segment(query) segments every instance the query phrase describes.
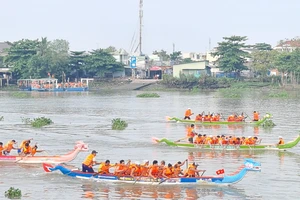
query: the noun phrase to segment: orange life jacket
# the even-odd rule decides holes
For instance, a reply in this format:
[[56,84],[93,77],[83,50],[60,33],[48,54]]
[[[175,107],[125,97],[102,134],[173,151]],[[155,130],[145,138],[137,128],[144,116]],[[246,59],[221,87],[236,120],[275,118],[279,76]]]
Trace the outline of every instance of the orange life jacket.
[[228,122],[235,121],[234,115],[230,115],[227,120]]
[[159,171],[159,167],[157,166],[153,165],[149,168],[152,169],[151,175],[156,176],[154,175],[158,175]]
[[253,117],[254,121],[258,121],[259,119],[259,113],[257,112],[253,114]]
[[5,147],[7,152],[10,152],[13,148],[13,144],[15,144],[11,141],[7,143]]
[[185,116],[190,117],[191,115],[191,110],[186,110],[185,112]]
[[278,144],[281,145],[285,144],[284,143],[284,141],[281,137]]
[[110,172],[109,173],[110,165],[106,165],[105,163],[101,163],[99,167],[98,172],[101,174],[109,174]]
[[190,127],[189,127],[187,131],[188,131],[187,136],[189,138],[193,138],[195,135],[194,131],[193,133],[194,128]]
[[4,147],[2,145],[0,148],[0,156],[4,155],[2,153],[2,152],[4,149]]
[[24,145],[23,152],[25,154],[30,154],[32,149],[30,146],[25,147]]
[[36,148],[32,148],[31,153],[32,157],[33,156],[36,154],[37,150]]
[[87,156],[83,163],[83,164],[87,166],[92,167],[94,163],[93,164],[93,160],[95,156],[92,154],[91,154]]
[[200,115],[201,116],[197,115],[195,119],[195,121],[202,121],[202,116]]
[[174,173],[174,171],[173,167],[171,168],[167,167],[166,169],[165,167],[164,173],[167,177],[171,177]]
[[187,172],[187,176],[190,177],[195,177],[196,173],[194,170],[195,170],[195,167],[193,166],[189,166]]
[[141,165],[141,175],[145,176],[149,176],[148,175],[149,166],[147,165],[148,166],[144,165]]
[[202,140],[203,142],[202,137],[201,135],[199,138],[199,136],[195,138],[195,142],[193,143],[198,144],[202,144]]

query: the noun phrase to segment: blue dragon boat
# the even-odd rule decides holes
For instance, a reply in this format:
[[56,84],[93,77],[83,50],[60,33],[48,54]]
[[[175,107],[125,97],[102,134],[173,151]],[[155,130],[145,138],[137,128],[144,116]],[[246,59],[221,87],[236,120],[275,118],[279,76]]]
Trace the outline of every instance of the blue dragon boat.
[[[194,177],[186,177],[164,178],[160,178],[154,179],[147,177],[116,176],[112,175],[101,175],[97,173],[89,173],[83,172],[78,169],[72,169],[69,167],[63,165],[59,165],[53,166],[49,164],[44,163],[43,167],[46,172],[53,172],[57,170],[63,174],[71,177],[85,179],[90,179],[99,182],[105,181],[126,183],[137,184],[141,184],[158,185],[163,183],[165,185],[183,184],[210,185],[231,185],[241,181],[249,171],[261,171],[261,164],[251,159],[245,159],[243,165],[238,168],[237,171],[231,174],[223,175],[202,176]],[[218,174],[219,169],[216,173]]]

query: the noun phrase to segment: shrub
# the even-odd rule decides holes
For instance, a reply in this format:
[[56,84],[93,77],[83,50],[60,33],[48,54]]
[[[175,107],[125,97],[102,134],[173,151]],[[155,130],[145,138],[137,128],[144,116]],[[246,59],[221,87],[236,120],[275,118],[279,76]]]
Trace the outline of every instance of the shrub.
[[156,93],[143,93],[138,95],[135,97],[144,98],[159,98],[160,96]]
[[5,197],[9,198],[10,199],[20,199],[22,195],[21,192],[21,190],[13,188],[14,187],[10,187],[9,190],[5,191]]
[[128,125],[127,123],[119,118],[115,118],[117,119],[113,119],[112,122],[112,130],[124,130]]

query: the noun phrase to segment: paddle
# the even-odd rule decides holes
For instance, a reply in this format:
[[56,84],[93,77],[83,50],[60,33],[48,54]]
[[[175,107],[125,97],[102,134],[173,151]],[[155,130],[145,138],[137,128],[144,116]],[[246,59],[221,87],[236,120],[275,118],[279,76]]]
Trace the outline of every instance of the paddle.
[[203,170],[203,171],[200,177],[204,176],[203,175],[206,171],[207,170]]
[[178,140],[174,141],[174,143],[179,142],[182,140],[187,138],[188,137],[183,137],[185,138],[182,138]]
[[169,178],[170,177],[166,178],[159,182],[158,185],[164,182],[169,179]]

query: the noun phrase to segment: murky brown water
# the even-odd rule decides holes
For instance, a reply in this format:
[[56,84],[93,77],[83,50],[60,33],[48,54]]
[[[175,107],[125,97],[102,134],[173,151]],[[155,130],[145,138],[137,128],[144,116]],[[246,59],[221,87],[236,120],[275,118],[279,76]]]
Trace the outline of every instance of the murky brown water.
[[[187,107],[191,107],[194,112],[199,113],[203,111],[220,112],[227,115],[233,112],[245,112],[250,116],[254,109],[264,113],[269,112],[273,114],[273,121],[278,125],[271,129],[260,128],[256,129],[250,126],[231,126],[197,127],[197,132],[211,135],[218,134],[233,134],[247,136],[255,134],[262,138],[263,143],[275,143],[280,134],[287,141],[294,139],[299,132],[299,99],[260,99],[258,94],[252,98],[236,99],[228,99],[219,97],[218,93],[214,92],[192,95],[182,92],[158,92],[162,98],[148,99],[135,98],[140,91],[118,93],[96,92],[76,93],[31,93],[31,98],[18,98],[9,93],[0,93],[0,116],[4,116],[4,121],[1,120],[0,141],[5,142],[12,139],[19,141],[33,137],[35,142],[39,144],[41,149],[45,149],[48,154],[63,154],[72,149],[76,141],[81,140],[89,144],[90,150],[94,149],[98,151],[97,160],[109,159],[113,162],[123,159],[137,160],[141,161],[145,159],[151,160],[156,159],[174,163],[179,160],[187,159],[200,163],[201,168],[207,169],[207,174],[214,174],[217,169],[224,167],[227,172],[235,171],[245,158],[250,157],[262,163],[262,172],[250,173],[239,183],[230,187],[164,186],[142,186],[129,184],[99,183],[67,177],[57,173],[45,173],[40,165],[26,165],[0,164],[0,199],[4,198],[4,192],[11,186],[22,189],[24,199],[148,199],[199,199],[299,199],[300,177],[300,145],[286,152],[269,151],[243,152],[200,152],[196,150],[192,150],[155,145],[151,141],[152,136],[160,138],[164,137],[176,140],[185,136],[185,124],[166,123],[165,116],[182,116]],[[21,117],[30,118],[42,116],[51,118],[55,124],[41,129],[34,129],[22,123]],[[123,131],[111,131],[111,119],[120,117],[130,123],[127,129]],[[82,161],[89,152],[82,153],[70,164],[80,167]]]

